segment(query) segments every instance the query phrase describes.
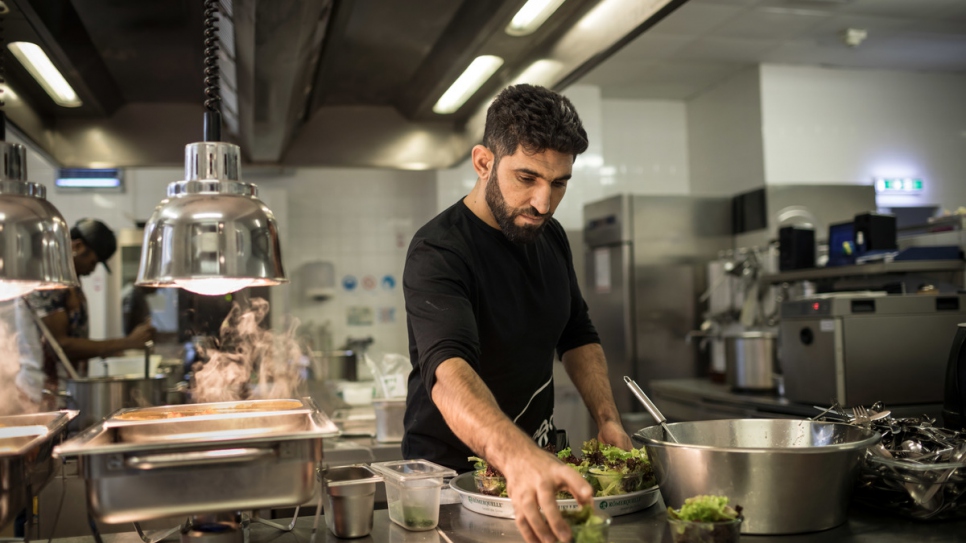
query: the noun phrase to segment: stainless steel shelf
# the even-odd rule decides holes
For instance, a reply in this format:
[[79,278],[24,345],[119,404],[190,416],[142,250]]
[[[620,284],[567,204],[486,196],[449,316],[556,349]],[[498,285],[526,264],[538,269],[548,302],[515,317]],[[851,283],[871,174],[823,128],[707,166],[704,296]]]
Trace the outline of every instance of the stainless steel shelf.
[[838,266],[797,270],[765,275],[760,278],[761,283],[767,284],[786,283],[801,281],[811,281],[846,277],[895,274],[958,271],[962,271],[966,266],[966,262],[959,260],[924,260],[920,261],[908,261],[884,262],[844,266]]

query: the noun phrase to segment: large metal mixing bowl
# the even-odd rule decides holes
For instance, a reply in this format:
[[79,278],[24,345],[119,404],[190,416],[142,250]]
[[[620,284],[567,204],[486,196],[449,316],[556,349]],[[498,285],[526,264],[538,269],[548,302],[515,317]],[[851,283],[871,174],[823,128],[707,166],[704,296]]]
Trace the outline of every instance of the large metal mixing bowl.
[[738,419],[688,422],[669,424],[669,429],[680,443],[668,442],[660,425],[639,430],[633,437],[637,446],[644,445],[653,464],[663,498],[668,507],[680,508],[685,499],[696,495],[711,494],[728,496],[732,505],[739,504],[746,510],[741,533],[756,534],[787,534],[811,532],[829,529],[844,523],[859,462],[866,449],[880,440],[878,433],[849,425],[801,420]]

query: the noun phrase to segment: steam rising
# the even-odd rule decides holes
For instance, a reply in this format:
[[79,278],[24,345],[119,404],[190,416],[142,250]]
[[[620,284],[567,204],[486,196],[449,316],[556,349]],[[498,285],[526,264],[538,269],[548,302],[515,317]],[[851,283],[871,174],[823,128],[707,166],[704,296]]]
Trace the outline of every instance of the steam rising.
[[[295,319],[283,334],[258,327],[269,311],[269,303],[261,298],[251,298],[249,309],[243,309],[236,302],[220,327],[220,337],[213,346],[202,349],[209,361],[195,364],[192,394],[195,402],[237,401],[256,398],[267,399],[295,398],[299,396],[298,391],[300,383],[299,362],[303,352],[294,336],[299,322]],[[258,385],[252,386],[254,380]]]
[[[39,362],[21,353],[21,335],[14,331],[16,329],[6,319],[17,310],[14,304],[5,304],[0,321],[0,415],[10,415],[39,412],[44,384],[44,375]],[[15,303],[21,303],[18,299]]]

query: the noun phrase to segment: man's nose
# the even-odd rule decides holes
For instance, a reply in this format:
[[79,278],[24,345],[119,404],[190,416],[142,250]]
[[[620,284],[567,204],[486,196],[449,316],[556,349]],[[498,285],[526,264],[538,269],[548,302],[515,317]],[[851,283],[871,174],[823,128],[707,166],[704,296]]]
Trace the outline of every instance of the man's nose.
[[531,195],[530,202],[531,206],[542,215],[548,214],[550,210],[551,194],[551,188],[549,183],[547,184],[541,184],[535,187]]

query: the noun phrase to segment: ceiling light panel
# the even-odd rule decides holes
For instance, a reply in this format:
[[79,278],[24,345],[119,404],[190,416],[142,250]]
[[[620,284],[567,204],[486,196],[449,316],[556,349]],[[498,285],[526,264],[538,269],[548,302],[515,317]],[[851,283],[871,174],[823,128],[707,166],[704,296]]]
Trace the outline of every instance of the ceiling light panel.
[[557,10],[564,0],[528,0],[524,6],[515,14],[510,23],[504,31],[511,36],[523,36],[531,34],[535,31]]
[[56,104],[65,107],[77,107],[83,104],[73,89],[40,46],[29,42],[14,42],[7,45],[11,52],[50,96]]
[[433,107],[433,111],[438,114],[447,114],[456,112],[502,65],[504,61],[500,56],[484,55],[474,59],[466,69],[443,94]]

